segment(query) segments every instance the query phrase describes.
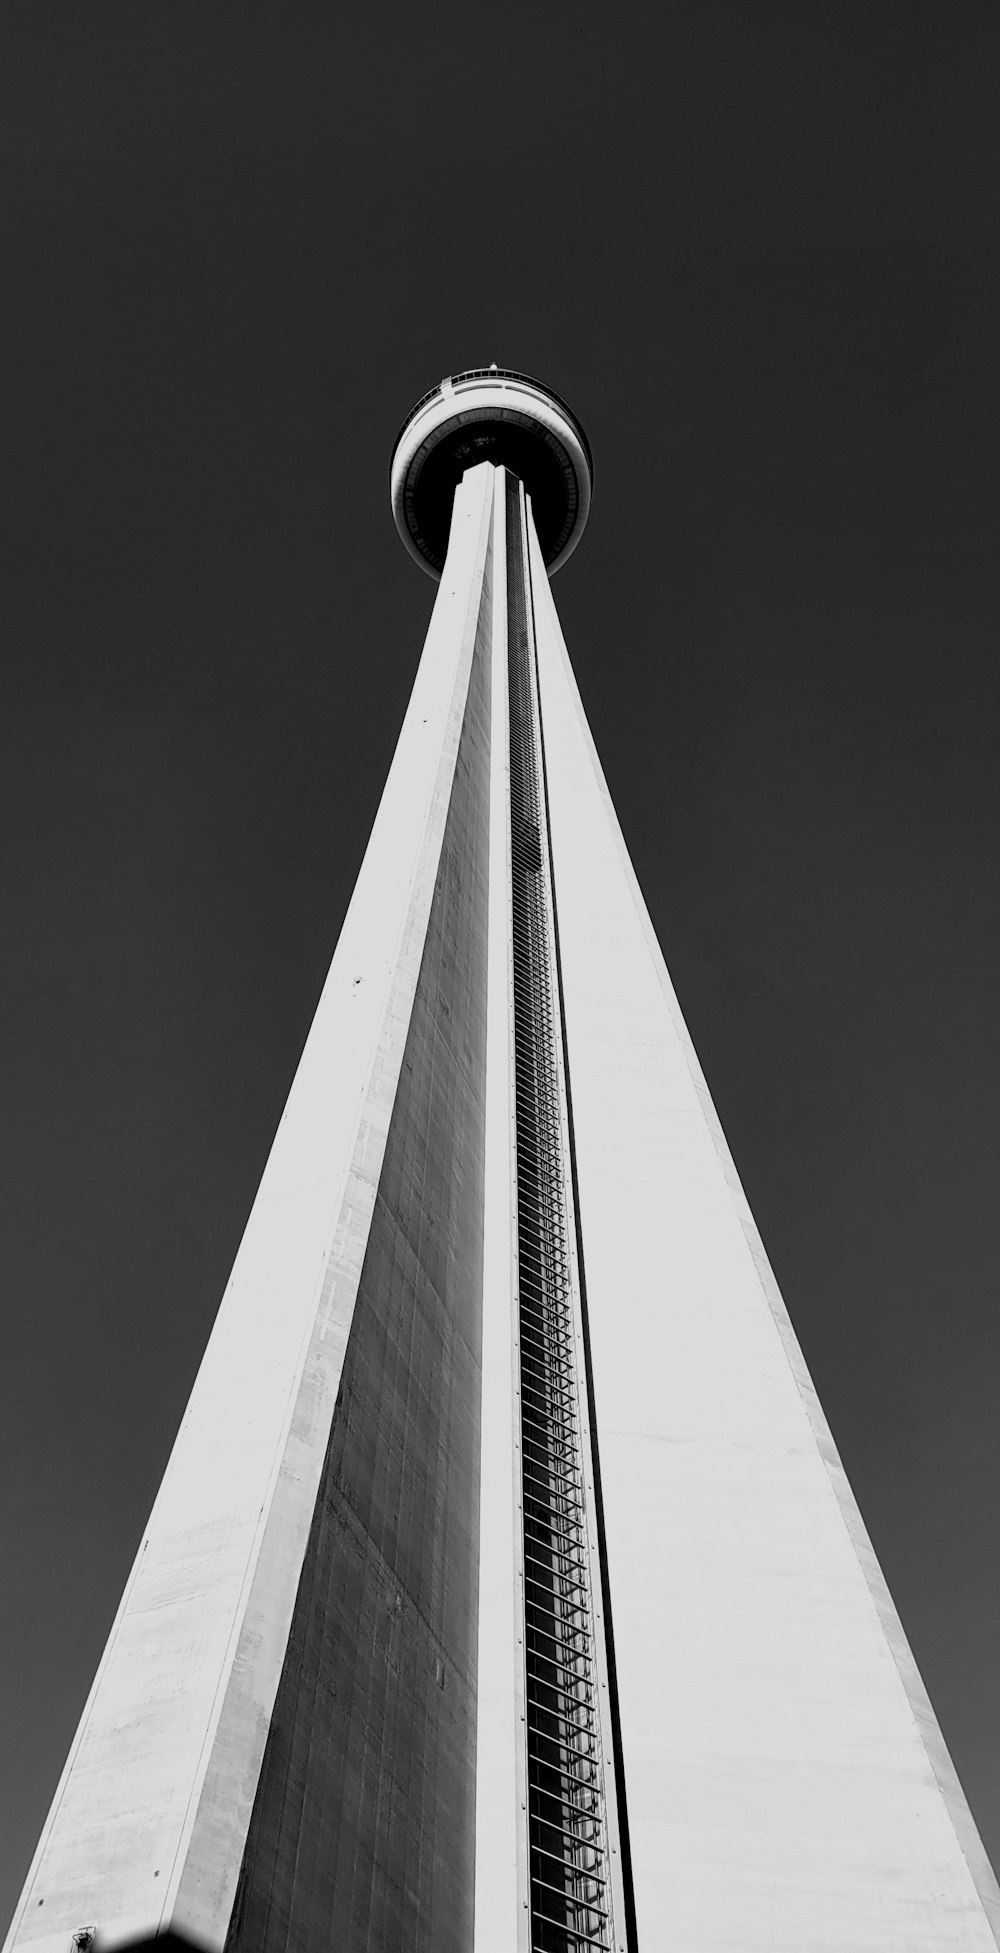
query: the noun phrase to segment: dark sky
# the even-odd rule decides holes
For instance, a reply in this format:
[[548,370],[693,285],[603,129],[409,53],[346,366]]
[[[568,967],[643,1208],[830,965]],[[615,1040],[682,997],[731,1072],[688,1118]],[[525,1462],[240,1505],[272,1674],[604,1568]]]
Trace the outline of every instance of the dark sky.
[[1000,1418],[997,819],[1000,185],[997,5],[743,0],[650,5],[148,5],[10,0],[0,16],[2,852],[3,1402],[0,1531],[0,1921],[13,1905],[205,1342],[336,938],[398,730],[433,596],[395,537],[387,505],[387,453],[410,402],[449,370],[495,360],[546,378],[579,411],[595,450],[598,489],[586,541],[555,585],[569,645],[641,883],[782,1288],[988,1849],[1000,1862]]

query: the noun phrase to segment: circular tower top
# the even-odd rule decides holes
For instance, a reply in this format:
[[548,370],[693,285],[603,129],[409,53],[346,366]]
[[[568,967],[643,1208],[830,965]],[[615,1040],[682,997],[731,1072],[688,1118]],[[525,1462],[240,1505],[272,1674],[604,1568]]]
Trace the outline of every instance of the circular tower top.
[[592,494],[593,466],[589,445],[579,422],[559,396],[526,375],[493,366],[468,370],[444,380],[413,407],[395,443],[390,466],[391,501],[396,525],[408,552],[430,573],[438,578],[444,566],[455,489],[465,470],[485,460],[505,466],[520,477],[529,496],[544,563],[551,574],[574,551],[586,523]]

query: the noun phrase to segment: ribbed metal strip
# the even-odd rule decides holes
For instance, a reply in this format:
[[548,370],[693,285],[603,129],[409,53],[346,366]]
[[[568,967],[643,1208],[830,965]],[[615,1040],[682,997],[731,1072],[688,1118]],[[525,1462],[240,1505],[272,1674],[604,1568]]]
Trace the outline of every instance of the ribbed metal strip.
[[511,787],[512,926],[521,1411],[527,1761],[531,1943],[533,1953],[579,1953],[611,1948],[610,1887],[597,1676],[593,1657],[596,1629],[586,1540],[585,1465],[582,1442],[563,1141],[563,1108],[551,948],[552,924],[542,805],[542,776],[533,635],[528,609],[523,506],[518,483],[507,477],[507,553]]

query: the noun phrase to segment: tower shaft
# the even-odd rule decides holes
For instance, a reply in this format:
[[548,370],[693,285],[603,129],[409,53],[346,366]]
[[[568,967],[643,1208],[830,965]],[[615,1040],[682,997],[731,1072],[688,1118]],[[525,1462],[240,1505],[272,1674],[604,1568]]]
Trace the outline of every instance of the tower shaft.
[[601,1541],[612,1613],[618,1728],[639,1947],[775,1953],[777,1949],[994,1947],[1000,1923],[1000,1895],[855,1502],[736,1172],[636,882],[578,694],[540,554],[528,533],[573,1150],[600,1472]]
[[[1000,1896],[888,1595],[743,1195],[632,871],[570,668],[545,568],[579,538],[581,436],[552,408],[539,461],[523,394],[497,380],[481,438],[490,449],[457,484],[439,590],[416,683],[357,888],[202,1367],[12,1928],[8,1953],[139,1948],[160,1937],[215,1953],[574,1953],[745,1952],[995,1953]],[[405,448],[398,500],[429,563],[440,527],[440,483],[472,438],[450,385]],[[512,452],[527,454],[547,497],[547,560]]]
[[199,1375],[13,1924],[10,1945],[57,1953],[76,1931],[96,1927],[95,1953],[172,1933],[203,1949],[419,1944],[466,1953],[472,1929],[477,1541],[483,1187],[493,471],[478,471],[456,506],[450,559],[363,868]]

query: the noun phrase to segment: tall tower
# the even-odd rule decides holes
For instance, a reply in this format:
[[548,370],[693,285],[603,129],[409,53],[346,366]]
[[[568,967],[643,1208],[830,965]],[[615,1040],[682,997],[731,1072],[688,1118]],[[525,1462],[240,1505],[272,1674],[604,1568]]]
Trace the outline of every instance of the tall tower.
[[7,1947],[40,1953],[182,1945],[225,1953],[845,1953],[994,1953],[1000,1932],[1000,1897],[809,1380],[681,1018],[625,849],[565,652],[548,579],[578,544],[591,505],[591,453],[573,413],[537,382],[491,367],[442,382],[410,414],[392,457],[392,506],[404,544],[440,582],[417,679],[356,891],[198,1378],[17,1912]]

